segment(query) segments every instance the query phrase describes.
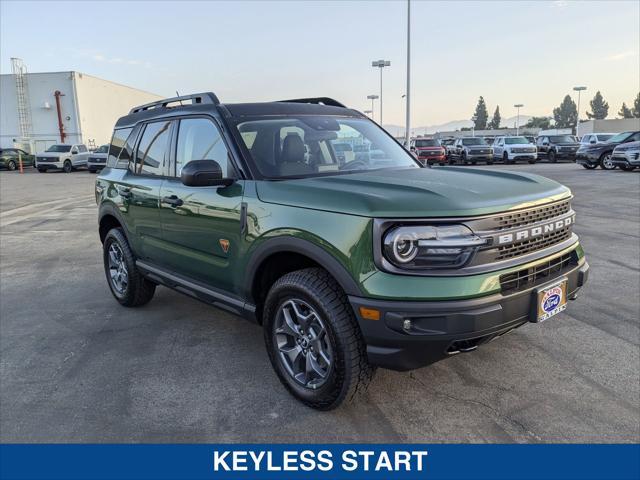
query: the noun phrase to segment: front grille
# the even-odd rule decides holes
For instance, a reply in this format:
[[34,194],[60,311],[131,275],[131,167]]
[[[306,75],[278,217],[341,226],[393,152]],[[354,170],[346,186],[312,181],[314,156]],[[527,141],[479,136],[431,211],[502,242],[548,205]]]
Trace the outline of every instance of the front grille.
[[540,282],[560,275],[578,265],[578,254],[574,251],[538,265],[500,276],[501,293],[511,293],[528,289]]
[[555,231],[532,239],[526,240],[497,248],[496,260],[500,260],[509,259],[535,251],[539,250],[563,241],[571,237],[571,226],[567,226],[563,228]]
[[567,201],[557,203],[529,210],[502,215],[497,218],[498,230],[503,230],[547,220],[566,213],[570,211],[570,203],[567,199]]

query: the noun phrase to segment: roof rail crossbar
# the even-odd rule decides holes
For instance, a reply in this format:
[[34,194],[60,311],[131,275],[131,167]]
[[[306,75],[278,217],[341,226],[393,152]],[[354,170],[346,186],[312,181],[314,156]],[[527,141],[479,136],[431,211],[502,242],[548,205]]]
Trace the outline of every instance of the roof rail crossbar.
[[131,114],[155,108],[166,108],[169,104],[179,102],[179,103],[190,101],[191,105],[200,104],[212,104],[216,105],[220,104],[218,97],[212,92],[202,92],[204,93],[199,93],[163,99],[158,101],[152,102],[135,107],[128,113]]
[[300,103],[321,104],[329,106],[341,107],[342,108],[347,108],[345,105],[331,98],[327,97],[315,97],[313,98],[303,98],[297,99],[281,100],[277,102],[282,103]]

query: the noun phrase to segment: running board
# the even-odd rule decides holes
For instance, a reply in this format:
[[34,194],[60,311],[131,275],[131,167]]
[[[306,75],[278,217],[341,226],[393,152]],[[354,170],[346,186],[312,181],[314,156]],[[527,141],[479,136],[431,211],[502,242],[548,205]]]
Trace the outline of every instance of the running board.
[[144,276],[150,280],[208,304],[242,317],[253,322],[257,322],[255,314],[256,306],[246,302],[241,299],[211,288],[199,282],[170,272],[162,268],[140,260],[136,260],[136,266]]

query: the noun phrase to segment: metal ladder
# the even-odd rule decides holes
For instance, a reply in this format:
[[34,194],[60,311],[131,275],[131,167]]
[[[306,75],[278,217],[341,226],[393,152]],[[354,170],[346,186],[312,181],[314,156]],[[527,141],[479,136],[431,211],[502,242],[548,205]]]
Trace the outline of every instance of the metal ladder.
[[12,73],[14,74],[16,83],[16,100],[20,134],[24,143],[30,144],[32,128],[29,91],[28,86],[27,69],[23,62],[20,58],[11,57]]

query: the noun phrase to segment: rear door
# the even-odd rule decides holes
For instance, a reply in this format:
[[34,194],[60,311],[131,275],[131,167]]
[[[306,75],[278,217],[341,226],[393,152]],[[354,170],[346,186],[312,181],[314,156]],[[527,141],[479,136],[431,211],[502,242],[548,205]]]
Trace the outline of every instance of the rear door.
[[173,272],[228,292],[233,291],[233,278],[238,274],[234,270],[240,244],[242,203],[245,182],[239,179],[228,187],[197,187],[185,186],[180,179],[181,169],[189,162],[195,160],[215,160],[221,167],[225,178],[237,178],[236,169],[216,119],[210,116],[183,117],[177,122],[172,145],[170,174],[162,185],[160,196],[160,214],[162,226],[162,255],[164,263]]
[[120,154],[119,162],[127,160],[123,155],[128,156],[128,167],[126,171],[114,185],[117,189],[122,203],[120,211],[126,222],[134,250],[139,258],[158,263],[162,263],[161,232],[159,210],[159,202],[160,188],[167,172],[169,160],[168,156],[173,124],[173,120],[162,120],[144,124],[130,135],[127,145]]

